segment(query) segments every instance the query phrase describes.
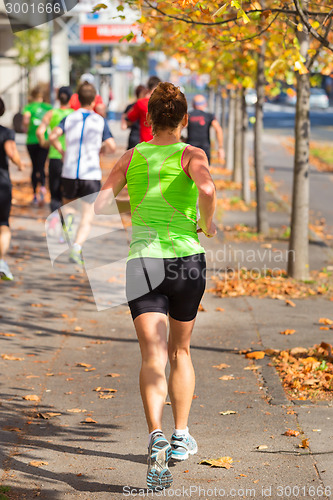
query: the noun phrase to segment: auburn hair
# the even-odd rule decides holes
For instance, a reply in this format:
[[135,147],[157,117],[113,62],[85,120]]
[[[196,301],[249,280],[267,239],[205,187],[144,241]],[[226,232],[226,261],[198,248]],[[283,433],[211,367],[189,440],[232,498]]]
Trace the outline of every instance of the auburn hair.
[[180,89],[169,82],[160,82],[153,92],[149,100],[148,107],[153,134],[155,134],[158,130],[173,129],[177,128],[180,123],[187,112],[187,102],[184,94],[180,90]]

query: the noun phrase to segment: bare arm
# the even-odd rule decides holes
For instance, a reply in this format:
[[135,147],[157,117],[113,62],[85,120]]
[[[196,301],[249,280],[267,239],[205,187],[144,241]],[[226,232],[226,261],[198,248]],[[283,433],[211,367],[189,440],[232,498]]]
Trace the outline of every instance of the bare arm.
[[40,125],[37,129],[36,134],[38,139],[41,146],[46,148],[49,147],[49,140],[45,140],[45,133],[52,117],[52,110],[49,110],[44,116]]
[[[207,237],[213,237],[216,233],[216,228],[213,221],[213,217],[216,206],[216,191],[214,183],[209,172],[209,166],[206,154],[201,149],[193,147],[188,147],[188,173],[198,188],[199,194],[199,202],[200,220],[198,221],[198,225]],[[187,161],[185,157],[183,161]]]
[[29,112],[27,112],[23,114],[22,125],[22,130],[26,133],[28,130],[29,125],[31,116],[31,113]]
[[99,151],[103,154],[111,154],[115,152],[116,150],[116,144],[114,139],[113,138],[109,138],[102,143],[101,151]]
[[59,140],[59,138],[63,133],[63,132],[62,128],[58,127],[55,127],[52,131],[49,137],[49,141],[52,146],[64,157],[65,152],[64,151]]
[[132,150],[129,150],[121,157],[113,168],[108,177],[106,181],[102,187],[100,192],[95,202],[94,207],[95,213],[98,215],[107,215],[112,213],[111,205],[113,201],[126,184],[126,175],[127,167],[132,155]]
[[214,119],[211,124],[213,127],[216,133],[218,144],[218,157],[221,162],[223,162],[225,158],[224,150],[223,143],[224,145],[223,138],[223,132],[222,128],[219,123],[216,119]]
[[15,141],[11,140],[7,140],[4,145],[5,152],[6,154],[10,159],[19,169],[19,170],[23,170],[24,169],[24,165],[21,159],[17,149]]
[[105,118],[106,114],[106,107],[104,103],[100,103],[95,106],[95,112],[100,115],[104,118]]

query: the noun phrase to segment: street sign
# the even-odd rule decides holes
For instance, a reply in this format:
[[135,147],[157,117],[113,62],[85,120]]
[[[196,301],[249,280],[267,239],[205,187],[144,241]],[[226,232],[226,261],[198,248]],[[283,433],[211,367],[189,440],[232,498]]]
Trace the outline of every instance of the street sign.
[[135,25],[123,24],[88,24],[80,26],[80,38],[82,43],[103,45],[102,44],[118,44],[121,38],[128,35],[132,32],[135,36],[130,43],[137,43],[137,38],[140,33],[139,27]]

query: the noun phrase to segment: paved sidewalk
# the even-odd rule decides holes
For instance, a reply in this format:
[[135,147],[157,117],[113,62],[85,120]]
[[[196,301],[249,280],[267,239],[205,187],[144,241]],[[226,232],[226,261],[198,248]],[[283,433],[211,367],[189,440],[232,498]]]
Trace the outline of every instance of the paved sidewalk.
[[[14,500],[62,500],[67,499],[104,500],[134,497],[134,488],[143,497],[145,490],[147,431],[138,386],[140,359],[139,348],[127,305],[97,312],[87,277],[68,264],[66,251],[52,268],[50,263],[44,233],[44,220],[48,213],[47,208],[35,210],[28,208],[25,213],[13,219],[13,245],[10,257],[16,281],[12,283],[0,282],[2,300],[0,333],[14,336],[0,335],[0,355],[12,356],[18,360],[0,358],[2,391],[0,411],[0,457],[2,469],[1,485],[11,487],[5,495]],[[286,399],[277,376],[266,357],[260,363],[260,371],[243,370],[251,363],[238,351],[244,349],[307,347],[324,340],[332,343],[333,330],[318,331],[318,317],[332,317],[332,303],[324,298],[295,300],[296,308],[287,308],[283,301],[242,297],[221,299],[207,292],[202,302],[206,311],[199,313],[193,336],[192,354],[196,372],[196,395],[191,412],[190,429],[198,441],[199,452],[186,462],[173,465],[174,485],[164,496],[199,499],[222,498],[326,498],[333,489],[333,409],[328,403],[294,405]],[[217,238],[202,240],[209,253],[208,269],[222,266],[215,258],[224,242]],[[232,469],[216,469],[198,464],[202,459],[230,456],[234,461]],[[168,437],[172,431],[171,406],[165,405],[164,429]],[[309,451],[297,448],[303,436],[310,439]],[[296,328],[297,334],[284,337],[278,333],[285,328]],[[288,428],[301,430],[298,438],[283,435]],[[22,399],[28,395],[37,395],[40,401]],[[212,367],[222,363],[230,366],[222,370]],[[222,416],[219,412],[233,410],[238,413]],[[232,380],[219,380],[222,375],[233,375]],[[60,413],[45,420],[45,412]],[[108,399],[99,397],[101,393],[115,395]],[[216,311],[217,306],[224,308],[224,312]],[[121,376],[109,377],[110,372]],[[104,245],[106,258],[109,249]],[[111,388],[118,392],[108,393]]]

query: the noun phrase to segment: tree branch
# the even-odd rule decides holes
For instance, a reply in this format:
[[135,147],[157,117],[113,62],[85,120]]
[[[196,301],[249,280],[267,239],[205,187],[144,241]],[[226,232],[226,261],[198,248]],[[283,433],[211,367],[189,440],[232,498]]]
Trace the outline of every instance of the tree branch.
[[[180,21],[188,24],[206,26],[216,26],[226,24],[231,21],[235,21],[239,18],[237,16],[226,20],[213,22],[207,22],[195,21],[190,18],[189,19],[179,16],[173,14],[169,14],[165,12],[156,5],[155,5],[149,0],[144,0],[144,3],[150,8],[158,12],[164,16],[174,20]],[[296,11],[288,9],[270,9],[253,9],[243,11],[248,15],[255,13],[280,13],[285,14],[296,15]],[[333,9],[329,12],[302,11],[307,15],[315,17],[316,16],[324,16],[329,17],[333,17]]]
[[293,0],[297,14],[300,16],[302,22],[306,27],[311,35],[317,40],[325,47],[332,51],[333,53],[333,44],[329,42],[327,38],[326,38],[321,35],[313,28],[308,20],[307,15],[301,8],[299,0]]

